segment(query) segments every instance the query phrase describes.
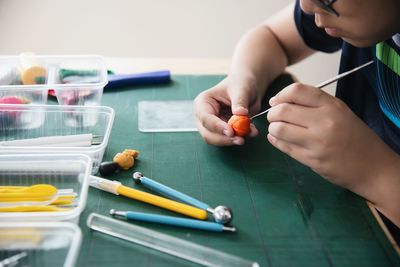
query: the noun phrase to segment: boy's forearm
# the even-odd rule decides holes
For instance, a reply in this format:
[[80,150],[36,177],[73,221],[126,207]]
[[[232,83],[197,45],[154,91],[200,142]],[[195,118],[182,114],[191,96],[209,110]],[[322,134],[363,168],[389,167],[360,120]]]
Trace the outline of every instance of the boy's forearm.
[[269,28],[263,25],[256,28],[247,33],[241,40],[237,46],[232,59],[232,64],[230,70],[230,74],[233,75],[238,74],[254,83],[259,93],[260,99],[264,94],[268,84],[280,74],[282,73],[287,65],[287,58],[285,53],[273,34]]
[[388,218],[395,224],[400,228],[400,156],[396,155],[396,156],[389,160],[384,163],[382,167],[382,172],[376,178],[376,182],[374,188],[372,188],[373,192],[372,195],[373,199],[373,203],[378,210]]
[[286,67],[307,57],[314,52],[311,48],[307,47],[297,30],[294,20],[294,4],[291,4],[277,14],[261,25],[248,32],[240,41],[236,48],[233,56],[230,74],[237,74],[255,84],[259,92],[259,96],[262,97],[269,83],[282,73]]
[[[359,159],[355,161],[353,165],[355,169],[347,171],[352,177],[352,179],[345,187],[361,196],[369,201],[383,214],[399,227],[400,227],[400,156],[388,147],[382,142],[374,143],[370,142],[368,154],[358,155]],[[363,164],[358,163],[363,160]]]

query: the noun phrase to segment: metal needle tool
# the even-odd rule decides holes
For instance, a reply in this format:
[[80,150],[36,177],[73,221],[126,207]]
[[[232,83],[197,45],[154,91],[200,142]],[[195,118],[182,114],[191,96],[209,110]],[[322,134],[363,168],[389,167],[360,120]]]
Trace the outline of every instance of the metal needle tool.
[[129,198],[134,199],[157,206],[163,208],[192,217],[198,219],[203,220],[207,219],[207,212],[201,209],[158,196],[145,192],[128,187],[121,184],[120,182],[108,180],[100,177],[95,176],[91,176],[89,184],[93,187],[117,195],[122,195]]
[[7,258],[0,261],[0,267],[3,267],[14,266],[18,264],[19,260],[27,256],[28,255],[27,252],[22,252]]
[[[342,73],[323,82],[315,86],[316,87],[321,89],[322,88],[330,84],[355,72],[373,63],[374,61],[372,60],[355,68],[348,71]],[[271,107],[249,118],[252,119],[253,119],[259,116],[267,113],[273,107]]]
[[218,206],[214,209],[207,204],[185,194],[153,180],[147,177],[143,176],[143,174],[139,172],[134,172],[133,177],[135,183],[142,184],[148,188],[157,192],[165,196],[173,199],[179,201],[181,201],[188,204],[207,211],[213,215],[214,219],[217,223],[226,224],[231,222],[233,218],[232,210],[225,206]]
[[181,218],[170,216],[161,215],[144,213],[131,211],[117,211],[111,208],[110,213],[111,216],[117,215],[125,218],[131,220],[135,220],[161,224],[177,226],[196,229],[218,232],[228,231],[232,232],[236,232],[236,228],[232,227],[228,227],[221,224],[220,223],[203,221],[191,219]]

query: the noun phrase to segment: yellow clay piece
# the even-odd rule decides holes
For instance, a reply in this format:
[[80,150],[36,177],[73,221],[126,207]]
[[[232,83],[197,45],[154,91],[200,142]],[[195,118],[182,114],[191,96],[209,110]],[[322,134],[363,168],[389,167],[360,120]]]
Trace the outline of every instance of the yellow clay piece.
[[139,151],[131,149],[125,149],[122,153],[126,154],[134,158],[135,158],[139,155]]
[[122,153],[118,153],[114,156],[113,161],[113,162],[117,163],[120,168],[124,170],[127,170],[134,166],[136,156],[137,158],[139,154],[139,151],[132,149],[125,149]]
[[132,167],[134,166],[134,158],[131,156],[125,153],[118,153],[114,156],[113,161],[116,162],[121,169],[127,170]]

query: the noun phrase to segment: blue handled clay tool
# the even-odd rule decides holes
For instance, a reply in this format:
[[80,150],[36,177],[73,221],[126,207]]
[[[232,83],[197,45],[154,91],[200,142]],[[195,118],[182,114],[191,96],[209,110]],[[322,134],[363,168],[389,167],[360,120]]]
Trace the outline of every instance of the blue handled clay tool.
[[226,224],[231,222],[233,218],[232,210],[225,206],[218,206],[214,209],[207,204],[176,190],[169,187],[144,176],[141,172],[134,172],[133,177],[135,183],[144,185],[146,187],[160,194],[172,199],[183,202],[201,209],[205,210],[213,215],[214,219],[217,223]]
[[129,86],[150,85],[164,84],[171,82],[170,74],[170,70],[159,70],[161,71],[156,71],[140,73],[128,74],[114,74],[108,75],[108,83],[105,87],[105,89],[109,89],[113,88]]
[[235,232],[236,228],[232,227],[228,227],[218,223],[213,222],[209,222],[192,219],[181,218],[170,216],[161,215],[145,213],[130,211],[117,211],[111,208],[110,213],[113,216],[117,215],[125,218],[129,220],[135,220],[153,223],[157,223],[161,224],[177,226],[188,228],[198,229],[203,230],[218,232],[228,231]]

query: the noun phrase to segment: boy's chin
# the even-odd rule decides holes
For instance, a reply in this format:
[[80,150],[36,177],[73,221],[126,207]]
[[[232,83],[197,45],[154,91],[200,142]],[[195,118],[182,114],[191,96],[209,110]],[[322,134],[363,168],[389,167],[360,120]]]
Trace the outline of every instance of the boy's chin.
[[360,39],[342,38],[344,41],[350,44],[355,47],[361,48],[365,48],[370,47],[380,42],[381,41],[372,40]]

